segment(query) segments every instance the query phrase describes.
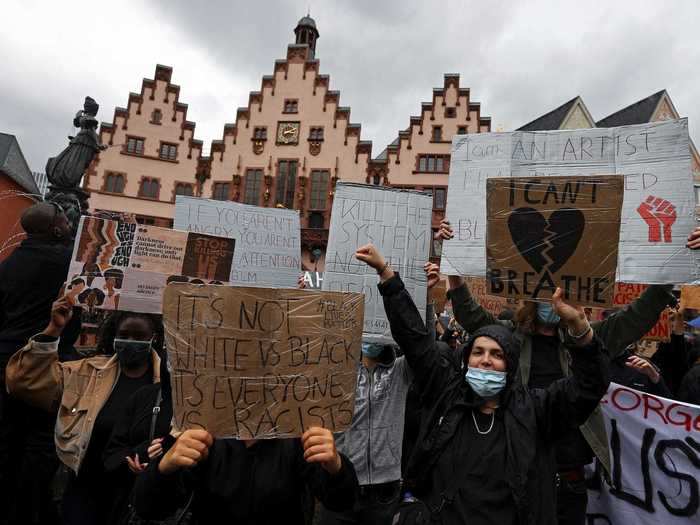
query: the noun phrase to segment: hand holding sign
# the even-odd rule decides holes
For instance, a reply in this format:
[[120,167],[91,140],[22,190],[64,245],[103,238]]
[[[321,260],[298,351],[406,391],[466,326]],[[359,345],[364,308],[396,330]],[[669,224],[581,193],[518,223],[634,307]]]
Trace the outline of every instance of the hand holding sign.
[[53,337],[60,337],[65,327],[70,321],[73,315],[73,309],[74,303],[71,297],[64,295],[62,289],[59,298],[52,304],[51,317],[49,324],[43,333]]
[[302,443],[304,451],[304,458],[307,463],[320,463],[322,467],[331,474],[337,474],[340,470],[342,466],[342,462],[336,447],[333,435],[328,429],[317,427],[312,427],[302,435]]
[[207,458],[209,449],[213,444],[213,438],[207,431],[199,429],[190,429],[182,433],[178,438],[175,443],[163,457],[158,466],[159,471],[163,474],[172,474],[182,468],[190,468]]

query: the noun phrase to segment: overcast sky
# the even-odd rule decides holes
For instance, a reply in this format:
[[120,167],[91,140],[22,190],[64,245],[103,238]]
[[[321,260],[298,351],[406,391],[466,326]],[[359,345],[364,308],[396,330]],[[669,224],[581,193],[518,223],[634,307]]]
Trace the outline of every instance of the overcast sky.
[[589,2],[571,1],[427,1],[399,0],[297,1],[174,0],[87,2],[3,0],[0,39],[0,131],[15,134],[33,171],[44,171],[46,160],[67,145],[66,135],[75,133],[71,120],[87,94],[100,102],[99,120],[111,121],[115,106],[126,106],[129,91],[140,91],[142,77],[152,78],[156,62],[174,67],[173,81],[181,86],[180,101],[189,104],[188,119],[197,122],[195,137],[203,140],[207,151],[211,140],[221,138],[224,123],[235,121],[236,108],[247,104],[249,91],[260,89],[262,75],[273,73],[274,59],[285,58],[286,46],[293,41],[293,28],[309,7],[321,34],[316,50],[322,72],[331,76],[331,88],[341,92],[341,104],[352,107],[351,121],[362,124],[362,139],[373,141],[373,155],[377,155],[420,110],[421,101],[430,101],[433,87],[442,87],[444,72],[460,73],[462,86],[471,88],[472,100],[482,103],[482,115],[492,116],[492,130],[512,130],[580,94],[596,120],[666,87],[680,115],[689,117],[691,136],[700,143],[700,38],[698,31],[700,4],[697,0]]

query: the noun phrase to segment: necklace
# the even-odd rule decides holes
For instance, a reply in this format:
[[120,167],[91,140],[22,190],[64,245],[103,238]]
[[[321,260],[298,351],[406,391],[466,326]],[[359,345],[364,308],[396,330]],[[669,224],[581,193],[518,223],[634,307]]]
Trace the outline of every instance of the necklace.
[[473,409],[471,413],[475,427],[479,435],[485,435],[489,434],[493,427],[495,419],[495,411],[491,413],[491,422],[487,430],[486,431],[482,431],[480,430],[475,417],[474,413]]

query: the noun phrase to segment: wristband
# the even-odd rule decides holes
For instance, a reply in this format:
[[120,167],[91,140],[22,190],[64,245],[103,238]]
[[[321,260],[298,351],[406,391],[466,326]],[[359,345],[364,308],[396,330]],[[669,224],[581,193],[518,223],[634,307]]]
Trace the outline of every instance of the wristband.
[[582,339],[588,335],[588,334],[592,329],[591,325],[589,323],[587,327],[582,333],[578,334],[573,334],[570,329],[567,328],[567,329],[568,336],[577,341]]
[[386,262],[384,266],[381,269],[377,270],[377,274],[381,276],[386,269],[390,266],[389,262]]

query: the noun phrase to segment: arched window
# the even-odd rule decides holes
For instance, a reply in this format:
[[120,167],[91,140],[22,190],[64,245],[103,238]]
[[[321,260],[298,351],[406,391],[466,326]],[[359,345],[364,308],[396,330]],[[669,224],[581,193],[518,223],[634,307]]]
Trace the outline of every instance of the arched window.
[[144,178],[141,182],[140,196],[146,198],[157,199],[159,195],[160,185],[157,179]]
[[193,186],[192,184],[182,183],[177,183],[175,189],[175,194],[178,195],[189,196],[193,196]]
[[107,173],[105,181],[105,191],[113,193],[123,193],[125,184],[125,180],[123,175],[118,173]]

